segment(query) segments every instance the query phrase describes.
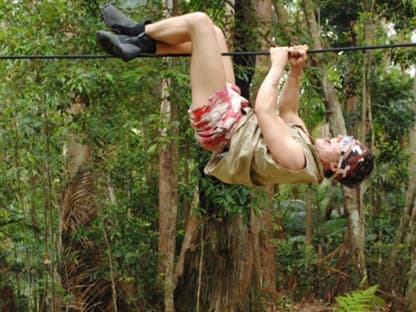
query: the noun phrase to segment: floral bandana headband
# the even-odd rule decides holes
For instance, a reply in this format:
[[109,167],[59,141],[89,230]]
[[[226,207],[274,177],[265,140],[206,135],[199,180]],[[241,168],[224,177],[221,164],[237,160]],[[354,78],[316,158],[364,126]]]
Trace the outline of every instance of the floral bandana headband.
[[[364,161],[365,150],[365,146],[355,141],[353,136],[348,136],[344,135],[342,139],[340,145],[341,143],[341,151],[340,156],[338,161],[337,172],[337,178],[344,178],[354,170],[360,162]],[[347,157],[344,159],[345,155],[350,149],[350,151]]]

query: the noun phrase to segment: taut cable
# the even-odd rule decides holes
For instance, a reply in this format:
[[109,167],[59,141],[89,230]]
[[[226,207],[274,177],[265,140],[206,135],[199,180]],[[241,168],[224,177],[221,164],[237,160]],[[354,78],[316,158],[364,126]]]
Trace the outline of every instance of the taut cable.
[[[0,60],[8,60],[31,59],[101,59],[118,58],[111,55],[78,54],[56,55],[41,55],[6,55],[0,56]],[[376,45],[357,46],[347,47],[340,47],[320,49],[309,49],[307,53],[310,54],[326,53],[331,52],[356,51],[365,50],[384,49],[388,49],[404,47],[415,47],[416,43],[400,43],[396,44]],[[242,56],[265,55],[269,55],[269,51],[235,51],[231,52],[226,52],[221,54],[224,56],[234,56],[238,55]],[[146,57],[150,58],[161,57],[188,57],[192,55],[188,53],[177,53],[155,54],[143,53],[138,56],[139,58]]]

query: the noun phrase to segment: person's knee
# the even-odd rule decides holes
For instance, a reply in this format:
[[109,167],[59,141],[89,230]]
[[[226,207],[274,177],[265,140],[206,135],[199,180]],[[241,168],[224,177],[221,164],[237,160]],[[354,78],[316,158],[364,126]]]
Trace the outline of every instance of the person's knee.
[[221,40],[225,40],[225,36],[223,31],[222,30],[222,29],[215,25],[214,26],[215,32],[218,39]]
[[192,27],[214,27],[214,25],[212,21],[208,15],[206,13],[202,12],[193,12],[188,15],[188,21]]

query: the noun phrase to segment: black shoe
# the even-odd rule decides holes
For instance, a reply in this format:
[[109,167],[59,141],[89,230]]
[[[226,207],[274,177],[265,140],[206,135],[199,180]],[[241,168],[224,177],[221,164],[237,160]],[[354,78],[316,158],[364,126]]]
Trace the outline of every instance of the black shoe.
[[96,31],[96,40],[105,51],[124,60],[126,62],[138,56],[143,53],[156,53],[156,42],[145,34],[141,33],[140,35],[136,36],[117,35],[113,33],[105,31]]
[[139,35],[144,32],[145,25],[151,23],[149,20],[143,23],[138,23],[133,21],[124,15],[118,10],[113,6],[108,4],[104,6],[102,11],[103,19],[108,28],[112,31],[118,34],[128,35],[135,36]]

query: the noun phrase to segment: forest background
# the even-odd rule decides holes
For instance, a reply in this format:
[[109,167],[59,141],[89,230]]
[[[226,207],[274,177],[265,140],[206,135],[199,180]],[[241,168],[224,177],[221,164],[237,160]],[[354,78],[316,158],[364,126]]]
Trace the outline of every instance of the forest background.
[[[200,172],[209,155],[196,146],[186,113],[190,98],[188,58],[138,58],[126,64],[115,58],[102,59],[0,60],[0,311],[298,311],[296,303],[304,302],[305,311],[314,311],[314,302],[320,302],[319,311],[366,311],[416,311],[416,129],[414,125],[416,103],[415,48],[398,48],[361,52],[316,54],[311,56],[302,81],[301,114],[313,135],[350,133],[373,148],[375,155],[375,171],[358,189],[350,190],[326,179],[320,186],[298,185],[280,185],[261,189],[223,185]],[[233,50],[266,50],[270,44],[289,45],[306,43],[313,48],[416,42],[416,4],[415,0],[324,0],[146,1],[132,0],[111,2],[135,20],[153,20],[194,11],[204,11],[223,29]],[[95,30],[104,29],[100,11],[106,1],[24,0],[0,0],[0,55],[69,54],[104,54],[95,43]],[[267,57],[235,58],[239,85],[252,102],[268,65]]]

